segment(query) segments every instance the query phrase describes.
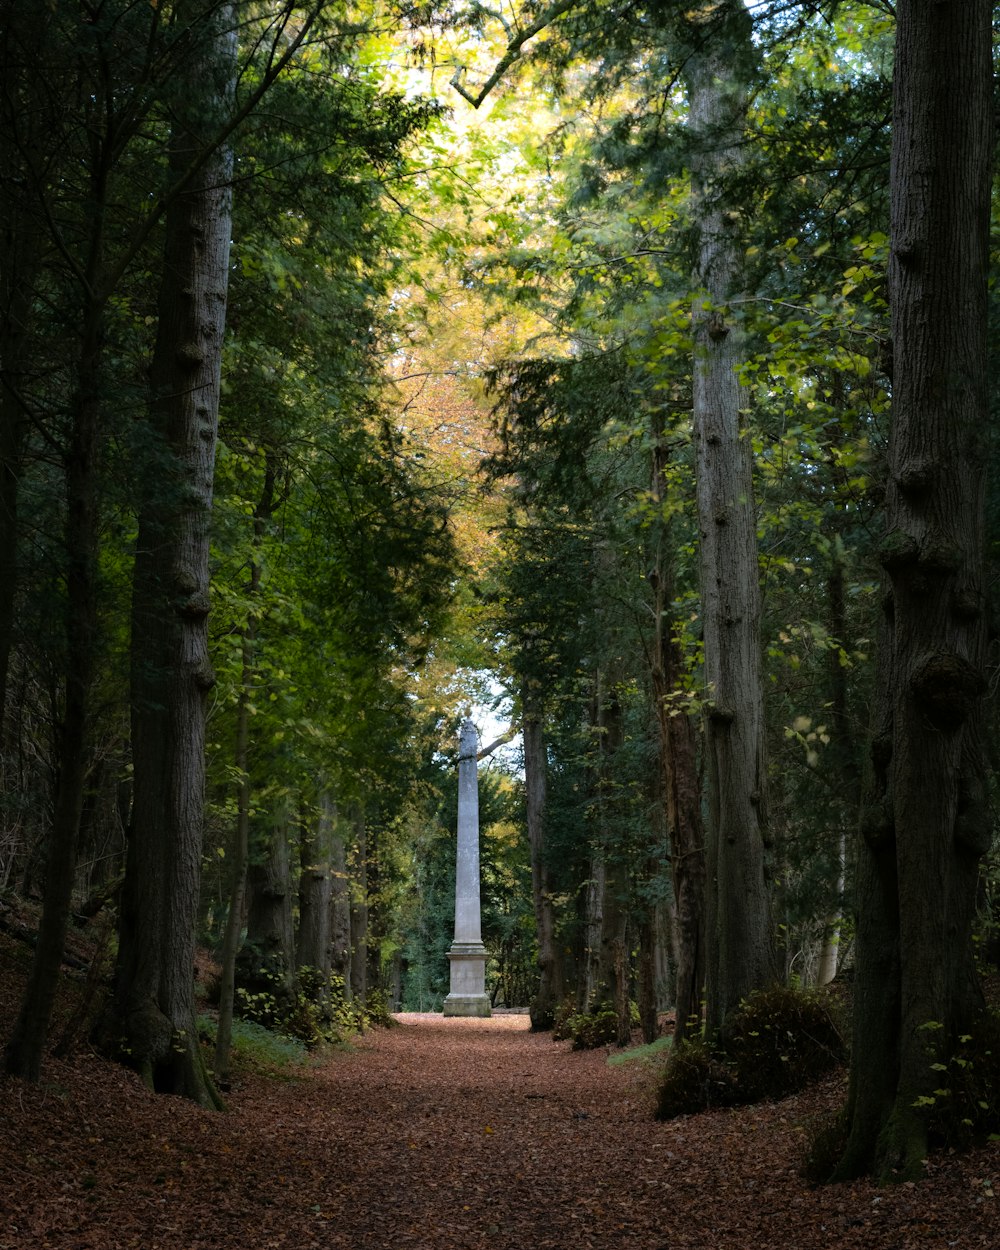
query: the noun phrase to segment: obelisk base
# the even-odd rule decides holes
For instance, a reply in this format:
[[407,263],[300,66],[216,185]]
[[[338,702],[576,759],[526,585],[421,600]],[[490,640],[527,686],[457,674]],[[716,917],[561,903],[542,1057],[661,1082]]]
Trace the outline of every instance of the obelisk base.
[[491,1017],[490,1001],[485,991],[485,967],[487,956],[486,948],[480,943],[464,943],[454,942],[449,952],[450,968],[450,992],[443,1004],[444,1016]]

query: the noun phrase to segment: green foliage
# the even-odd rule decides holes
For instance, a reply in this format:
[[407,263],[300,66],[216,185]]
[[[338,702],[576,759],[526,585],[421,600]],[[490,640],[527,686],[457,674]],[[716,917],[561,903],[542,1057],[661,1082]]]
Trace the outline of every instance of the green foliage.
[[[574,1012],[559,1022],[558,1030],[553,1029],[553,1039],[569,1038],[572,1042],[572,1049],[594,1049],[607,1045],[616,1045],[618,1037],[618,1016],[614,1006],[603,1002],[595,1010],[588,1012]],[[637,1027],[639,1020],[637,1004],[629,1002],[630,1026]]]
[[701,1039],[692,1039],[676,1049],[671,1056],[657,1094],[656,1119],[668,1120],[680,1115],[696,1114],[709,1108],[729,1106],[740,1101],[737,1095],[735,1076],[718,1052]]
[[[232,1026],[232,1057],[235,1065],[247,1071],[263,1075],[288,1074],[306,1063],[308,1051],[302,1040],[274,1031],[251,1019],[234,1019]],[[211,1017],[199,1016],[197,1023],[200,1039],[214,1047],[217,1023]]]
[[578,1015],[575,1002],[572,998],[565,998],[556,1008],[553,1014],[552,1026],[552,1036],[555,1041],[566,1040],[571,1037],[570,1022]]
[[290,1039],[312,1049],[320,1045],[343,1043],[347,1038],[369,1026],[389,1023],[388,1005],[384,994],[372,991],[370,1004],[362,1006],[347,998],[344,979],[334,973],[325,978],[317,969],[304,968],[299,970],[297,987],[292,995],[260,989],[252,992],[240,987],[236,990],[235,1011],[239,1018],[279,1036]]
[[822,996],[783,987],[776,987],[752,994],[727,1022],[723,1044],[727,1061],[734,1071],[742,1100],[750,1102],[783,1097],[817,1080],[845,1059],[844,1043]]
[[572,1049],[594,1049],[606,1045],[614,1045],[617,1039],[618,1023],[617,1014],[613,1007],[605,1006],[593,1013],[579,1013],[572,1016],[567,1023],[568,1034],[572,1041]]
[[784,1097],[821,1078],[845,1059],[844,1044],[822,997],[781,986],[751,994],[727,1023],[725,1038],[715,1046],[699,1039],[678,1048],[670,1059],[659,1091],[656,1118],[667,1119],[717,1106],[739,1105]]
[[954,1148],[965,1148],[986,1135],[1000,1132],[1000,1011],[988,1010],[981,1013],[969,1026],[968,1031],[956,1039],[943,1058],[930,1061],[934,1076],[934,1091],[917,1099],[916,1104],[926,1108],[930,1139],[937,1144]]

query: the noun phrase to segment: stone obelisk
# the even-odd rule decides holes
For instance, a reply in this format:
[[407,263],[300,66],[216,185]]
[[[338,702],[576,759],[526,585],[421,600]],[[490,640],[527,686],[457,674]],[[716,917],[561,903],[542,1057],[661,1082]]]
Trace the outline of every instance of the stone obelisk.
[[477,767],[478,737],[472,721],[466,718],[461,725],[459,752],[455,921],[454,940],[449,952],[450,968],[450,992],[443,1004],[444,1015],[487,1017],[491,1014],[489,999],[485,991],[485,968],[487,953],[481,938],[478,790]]

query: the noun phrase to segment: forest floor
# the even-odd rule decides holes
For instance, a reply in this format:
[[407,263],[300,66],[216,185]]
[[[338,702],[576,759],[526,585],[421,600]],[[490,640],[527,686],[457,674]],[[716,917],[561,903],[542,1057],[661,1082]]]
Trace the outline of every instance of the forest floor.
[[[369,1031],[349,1046],[285,1071],[283,1076],[245,1071],[231,1092],[228,1113],[209,1113],[179,1099],[153,1095],[130,1073],[81,1046],[67,1059],[47,1061],[41,1085],[0,1081],[0,1250],[271,1250],[547,1250],[849,1250],[1000,1247],[1000,1146],[931,1159],[926,1180],[883,1190],[864,1183],[812,1189],[797,1175],[808,1135],[844,1095],[843,1076],[783,1102],[656,1123],[651,1116],[657,1067],[639,1058],[612,1066],[608,1049],[574,1053],[568,1043],[529,1033],[526,1015],[499,1015],[486,1021],[403,1014],[396,1028]],[[14,977],[0,947],[0,1030],[7,1033]]]

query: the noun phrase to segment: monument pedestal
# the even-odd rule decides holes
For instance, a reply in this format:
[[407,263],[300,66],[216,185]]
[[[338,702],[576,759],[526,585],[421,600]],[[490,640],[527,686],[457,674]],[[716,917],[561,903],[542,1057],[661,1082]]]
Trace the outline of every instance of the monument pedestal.
[[443,1002],[443,1012],[445,1016],[491,1017],[491,1008],[489,998],[485,991],[485,966],[488,954],[482,943],[468,942],[462,943],[455,941],[449,951],[450,969],[450,992]]
[[477,761],[478,736],[473,723],[467,717],[461,726],[458,772],[458,796],[455,915],[454,939],[449,952],[450,968],[450,992],[443,1004],[444,1016],[490,1017],[491,1013],[490,1001],[485,991],[485,969],[487,954],[481,935],[479,841]]

